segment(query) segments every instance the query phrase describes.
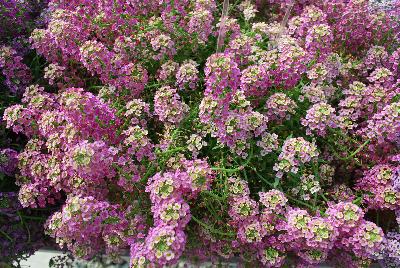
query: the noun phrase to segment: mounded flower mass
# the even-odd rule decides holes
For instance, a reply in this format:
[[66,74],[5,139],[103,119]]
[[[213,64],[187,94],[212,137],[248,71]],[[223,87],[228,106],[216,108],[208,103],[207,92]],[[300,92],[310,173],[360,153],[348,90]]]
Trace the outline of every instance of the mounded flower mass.
[[[365,267],[378,262],[384,267],[397,267],[400,262],[400,67],[400,2],[396,0],[387,2],[359,0],[249,1],[179,0],[145,1],[123,0],[114,1],[50,0],[42,14],[40,23],[34,24],[26,41],[30,53],[24,52],[10,40],[15,37],[1,29],[0,62],[1,82],[18,100],[4,110],[2,124],[21,139],[21,149],[4,148],[0,152],[0,171],[18,185],[18,209],[52,209],[42,226],[47,235],[78,258],[91,259],[101,254],[117,259],[126,252],[130,252],[130,267],[161,267],[175,264],[182,259],[194,262],[232,260],[258,267],[318,267],[321,263],[337,267]],[[11,214],[11,204],[5,201],[0,204],[0,212]],[[18,5],[7,8],[11,15]],[[4,199],[17,194],[0,194]]]

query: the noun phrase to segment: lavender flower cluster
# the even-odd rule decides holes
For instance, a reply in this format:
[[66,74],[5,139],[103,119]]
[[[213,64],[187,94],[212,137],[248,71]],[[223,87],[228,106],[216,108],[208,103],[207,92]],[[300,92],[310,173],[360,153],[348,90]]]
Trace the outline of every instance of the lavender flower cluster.
[[21,93],[32,81],[32,74],[30,69],[26,62],[26,57],[30,49],[28,38],[30,34],[35,27],[41,27],[46,22],[42,14],[44,13],[49,1],[47,0],[39,0],[35,1],[29,0],[25,1],[11,0],[1,0],[0,3],[1,8],[0,13],[0,77],[4,77],[4,83],[1,78],[1,85],[4,85],[12,94]]
[[176,264],[181,258],[214,261],[235,258],[240,264],[264,267],[317,267],[322,263],[338,267],[365,267],[378,262],[384,267],[397,267],[400,262],[400,50],[400,27],[398,1],[385,8],[373,1],[360,0],[308,1],[273,0],[252,2],[248,0],[222,4],[213,0],[138,1],[126,0],[51,0],[42,18],[44,23],[30,34],[29,43],[36,60],[27,65],[27,58],[9,44],[0,47],[0,68],[6,85],[13,93],[21,93],[21,101],[4,109],[3,120],[7,128],[27,141],[19,153],[8,148],[0,152],[0,171],[8,176],[15,176],[20,206],[32,209],[58,208],[45,222],[43,229],[60,247],[69,250],[76,258],[89,259],[105,254],[117,260],[125,250],[130,250],[130,267],[162,267]]

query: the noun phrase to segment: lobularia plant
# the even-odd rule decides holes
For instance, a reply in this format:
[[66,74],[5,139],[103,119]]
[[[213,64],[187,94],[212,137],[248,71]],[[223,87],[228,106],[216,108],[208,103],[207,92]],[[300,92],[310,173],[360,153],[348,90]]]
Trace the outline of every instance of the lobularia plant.
[[[19,200],[24,207],[44,207],[61,204],[60,210],[48,218],[45,228],[48,234],[78,257],[88,259],[103,253],[116,257],[130,247],[131,267],[159,267],[176,263],[181,258],[215,261],[237,257],[244,263],[264,267],[296,266],[308,268],[325,262],[337,267],[361,267],[380,260],[387,268],[400,262],[394,247],[400,245],[395,212],[400,213],[399,161],[400,101],[400,28],[398,12],[362,0],[308,1],[238,1],[227,6],[213,0],[113,1],[51,0],[46,27],[35,29],[30,38],[33,49],[48,62],[43,71],[43,80],[26,88],[21,104],[8,107],[3,115],[8,128],[27,137],[29,142],[18,156]],[[3,47],[0,54],[0,68],[10,65],[25,71],[17,59],[12,65],[13,51]]]

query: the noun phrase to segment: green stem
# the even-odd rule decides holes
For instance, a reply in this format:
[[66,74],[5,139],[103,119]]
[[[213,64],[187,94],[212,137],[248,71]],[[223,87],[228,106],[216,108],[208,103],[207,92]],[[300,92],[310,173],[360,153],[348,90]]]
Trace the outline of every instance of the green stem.
[[275,189],[280,185],[276,183],[277,181],[276,179],[274,183],[272,183],[270,182],[260,174],[258,172],[256,168],[252,167],[252,169],[256,174],[259,178],[269,185],[271,188]]
[[271,183],[257,172],[255,168],[253,168],[253,170],[259,178],[269,185],[270,187],[274,188],[274,184],[272,183]]
[[0,233],[4,235],[10,242],[14,242],[14,240],[5,232],[1,230],[0,229]]
[[359,205],[362,203],[360,202],[364,199],[361,197],[356,198],[353,202],[354,204]]
[[230,172],[232,173],[237,172],[244,169],[246,167],[247,167],[251,160],[253,156],[253,149],[251,146],[250,151],[250,153],[244,164],[236,168],[232,169],[223,168],[217,167],[213,167],[210,169],[217,171],[221,171]]
[[17,214],[20,217],[21,223],[25,228],[28,234],[28,243],[32,242],[31,241],[31,234],[29,228],[26,223],[23,219],[24,218],[30,219],[30,218],[34,219],[32,218],[37,218],[41,220],[46,220],[40,217],[27,216],[23,215],[22,215],[20,211],[18,211]]
[[147,180],[149,177],[150,176],[156,171],[156,167],[154,165],[150,165],[150,167],[148,167],[146,172],[145,174],[140,181],[140,182],[144,183],[148,181]]
[[157,154],[164,155],[171,154],[177,152],[183,151],[187,149],[184,147],[178,147],[176,148],[169,149],[166,151],[161,151]]
[[232,169],[222,168],[216,167],[212,167],[211,170],[217,171],[232,172],[232,173],[235,172],[239,171],[243,168],[240,167]]
[[324,201],[329,202],[329,201],[325,195],[323,194],[325,193],[322,193],[320,194],[322,198]]
[[355,152],[354,150],[354,152],[344,159],[342,160],[348,160],[352,158],[361,151],[364,147],[370,143],[370,140],[365,141]]
[[368,140],[364,142],[359,148],[349,155],[345,157],[340,157],[333,147],[331,146],[329,146],[333,152],[336,157],[341,160],[344,161],[350,160],[352,158],[361,151],[364,147],[370,143],[370,140]]
[[194,216],[192,214],[192,219],[197,223],[208,230],[216,234],[218,234],[224,236],[234,237],[236,236],[235,233],[230,233],[232,232],[227,233],[220,231],[201,221]]
[[210,191],[203,191],[202,193],[206,194],[214,198],[219,201],[225,201],[224,197],[217,195]]
[[289,199],[297,203],[307,207],[314,211],[317,211],[317,208],[313,207],[313,206],[307,203],[297,199],[287,194],[285,194]]

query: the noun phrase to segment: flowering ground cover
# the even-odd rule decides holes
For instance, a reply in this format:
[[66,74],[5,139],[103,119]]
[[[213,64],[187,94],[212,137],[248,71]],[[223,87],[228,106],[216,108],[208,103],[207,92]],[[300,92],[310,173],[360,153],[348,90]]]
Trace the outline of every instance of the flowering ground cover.
[[[11,97],[4,102],[3,117],[6,138],[12,141],[1,151],[0,166],[8,181],[18,186],[18,203],[3,203],[5,212],[14,204],[27,213],[34,213],[46,235],[77,258],[91,259],[104,254],[116,260],[126,250],[130,250],[130,267],[161,267],[175,264],[182,258],[200,262],[236,258],[243,266],[268,267],[317,267],[321,262],[336,267],[366,267],[378,262],[384,267],[400,267],[400,1],[335,0],[331,1],[313,0],[218,1],[210,0],[101,0],[51,0],[40,5],[39,12],[22,12],[18,3],[4,9],[7,14],[27,14],[33,23],[23,24],[27,20],[3,21],[20,25],[21,32],[0,31],[4,39],[0,48],[0,67],[2,84]],[[0,234],[13,240],[11,231],[4,230]],[[16,194],[1,194],[8,200]]]
[[[53,208],[46,208],[46,210],[34,210],[30,208],[23,208],[18,199],[18,186],[14,183],[18,164],[18,154],[23,149],[26,142],[26,136],[14,134],[11,130],[6,129],[4,120],[0,120],[0,266],[8,265],[19,266],[21,261],[30,255],[37,249],[47,244],[43,227],[46,217],[50,216]],[[40,76],[37,72],[37,65],[34,60],[35,54],[30,48],[28,39],[32,30],[37,27],[44,27],[44,18],[40,15],[47,4],[46,0],[23,1],[5,0],[0,0],[0,116],[7,107],[19,102],[21,95],[29,84],[39,80]]]

